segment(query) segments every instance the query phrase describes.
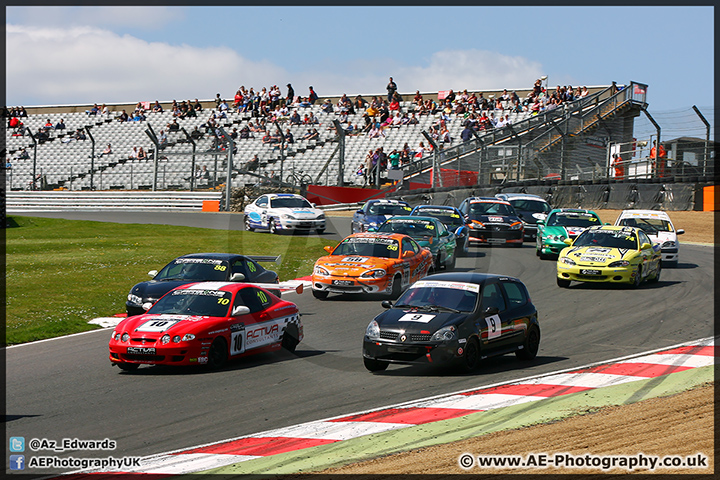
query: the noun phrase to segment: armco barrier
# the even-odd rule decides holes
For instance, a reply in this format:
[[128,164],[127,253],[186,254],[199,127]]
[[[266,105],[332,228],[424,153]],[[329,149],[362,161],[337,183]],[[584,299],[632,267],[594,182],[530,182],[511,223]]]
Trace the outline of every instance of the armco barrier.
[[690,183],[624,183],[557,185],[545,185],[481,186],[462,188],[441,188],[434,190],[402,190],[387,196],[387,198],[402,198],[412,205],[425,204],[435,204],[459,206],[463,199],[472,196],[493,196],[498,193],[525,193],[539,195],[555,207],[562,208],[617,209],[653,209],[671,211],[703,209],[703,189],[701,185]]
[[220,202],[222,192],[184,192],[164,191],[160,192],[140,191],[34,191],[11,191],[6,193],[6,213],[10,214],[55,211],[126,210],[203,211],[203,202],[208,201]]

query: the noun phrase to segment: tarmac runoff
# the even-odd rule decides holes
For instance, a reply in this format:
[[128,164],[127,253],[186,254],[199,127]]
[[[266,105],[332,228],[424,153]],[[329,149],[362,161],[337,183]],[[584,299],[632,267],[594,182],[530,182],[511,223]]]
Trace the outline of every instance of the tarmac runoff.
[[470,414],[461,417],[392,430],[337,442],[244,461],[235,464],[196,473],[235,475],[273,475],[316,472],[327,468],[336,467],[429,446],[450,443],[495,432],[546,423],[590,412],[602,407],[632,404],[646,399],[673,395],[714,380],[714,364],[660,376],[582,391]]

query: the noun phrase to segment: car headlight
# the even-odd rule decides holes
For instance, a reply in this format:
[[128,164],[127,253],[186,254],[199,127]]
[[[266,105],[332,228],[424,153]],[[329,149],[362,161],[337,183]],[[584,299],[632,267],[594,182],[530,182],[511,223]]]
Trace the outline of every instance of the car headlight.
[[674,248],[676,245],[675,241],[667,241],[662,244],[661,248]]
[[128,296],[127,298],[130,303],[137,305],[142,305],[142,298],[136,295],[132,294],[128,294]]
[[510,225],[510,229],[513,230],[517,230],[522,228],[522,222],[515,222]]
[[320,214],[319,216],[318,214],[317,220],[325,220],[325,216],[324,214]]
[[126,333],[123,333],[120,340],[122,342],[127,342],[129,339],[129,335],[126,331]]
[[548,237],[552,240],[559,242],[564,242],[564,241],[566,237],[562,235],[556,235],[554,236],[553,236]]
[[608,263],[608,267],[612,268],[621,267],[626,267],[630,265],[630,262],[626,260],[619,260],[621,261],[616,261],[609,264]]
[[315,266],[314,271],[314,272],[316,275],[325,276],[329,276],[330,274],[328,270],[323,267],[319,266]]
[[576,262],[570,258],[568,257],[563,257],[559,259],[560,262],[569,265],[576,265]]
[[119,333],[115,331],[113,331],[111,335],[111,340],[119,340]]
[[453,326],[448,326],[440,329],[435,332],[432,336],[430,340],[433,341],[448,341],[456,339],[456,328]]
[[295,220],[296,218],[296,217],[292,215],[288,214],[284,215],[283,214],[282,218],[288,220],[286,219]]
[[369,323],[369,324],[366,329],[365,335],[369,338],[372,339],[379,339],[380,337],[380,329],[378,323],[374,320]]
[[373,278],[381,278],[386,276],[386,271],[383,269],[375,269],[367,271],[360,275],[360,278],[366,278],[364,279]]
[[181,341],[188,341],[193,340],[195,339],[195,335],[191,334],[186,334],[182,337]]
[[166,344],[170,342],[171,338],[169,335],[170,334],[166,334],[162,336],[161,339],[160,338],[162,344]]
[[485,226],[482,222],[476,221],[474,221],[469,225],[470,229],[484,229],[485,227]]

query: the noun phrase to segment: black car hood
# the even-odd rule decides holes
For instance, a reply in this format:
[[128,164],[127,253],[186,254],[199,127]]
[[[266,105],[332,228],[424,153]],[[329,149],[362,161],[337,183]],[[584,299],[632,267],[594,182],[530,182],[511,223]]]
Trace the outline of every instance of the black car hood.
[[381,330],[398,331],[403,331],[407,333],[434,333],[439,329],[445,326],[452,325],[459,325],[470,313],[458,313],[443,311],[435,311],[402,309],[394,308],[386,311],[379,315],[376,319]]
[[195,283],[198,281],[176,280],[167,280],[163,281],[149,280],[151,281],[140,282],[131,289],[132,294],[142,297],[143,299],[148,298],[158,299],[174,288],[191,283]]

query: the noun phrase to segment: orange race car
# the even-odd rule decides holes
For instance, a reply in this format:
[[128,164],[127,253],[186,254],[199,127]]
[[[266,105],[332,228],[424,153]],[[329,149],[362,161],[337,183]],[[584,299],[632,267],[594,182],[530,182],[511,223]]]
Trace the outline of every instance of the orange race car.
[[325,249],[330,255],[319,258],[315,264],[312,276],[312,291],[315,298],[324,299],[331,293],[386,293],[396,299],[408,286],[432,272],[433,258],[431,251],[422,247],[408,235],[399,234],[357,233],[344,238],[335,248],[326,245]]

